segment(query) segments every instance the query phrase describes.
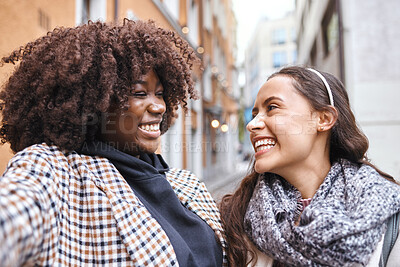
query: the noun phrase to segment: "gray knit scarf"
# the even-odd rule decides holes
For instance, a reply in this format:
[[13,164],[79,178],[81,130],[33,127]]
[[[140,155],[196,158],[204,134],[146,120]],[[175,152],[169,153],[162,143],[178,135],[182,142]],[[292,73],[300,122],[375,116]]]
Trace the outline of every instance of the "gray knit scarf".
[[[300,215],[298,200],[301,196],[299,191],[279,176],[268,173],[261,175],[248,206],[244,221],[246,233],[256,246],[267,255],[289,266],[352,266],[356,264],[366,265],[386,229],[385,220],[400,210],[400,187],[380,176],[372,167],[365,165],[360,166],[345,160],[340,160],[333,165],[324,181],[314,196],[311,202]],[[301,216],[298,225],[295,224]]]

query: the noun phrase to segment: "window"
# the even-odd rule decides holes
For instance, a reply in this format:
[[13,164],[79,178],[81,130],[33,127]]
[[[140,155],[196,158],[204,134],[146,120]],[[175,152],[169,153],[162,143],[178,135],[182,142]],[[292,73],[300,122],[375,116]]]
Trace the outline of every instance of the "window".
[[316,65],[317,53],[317,46],[316,39],[313,44],[312,48],[310,52],[310,61],[312,66],[315,66]]
[[213,30],[212,29],[212,18],[211,7],[210,0],[203,0],[203,15],[204,27],[209,31]]
[[210,68],[209,66],[208,66],[203,73],[203,80],[204,92],[203,99],[207,101],[211,101],[212,99],[212,82],[211,84],[212,78]]
[[214,0],[213,3],[213,13],[216,19],[217,25],[221,32],[223,37],[226,38],[227,34],[227,30],[228,28],[226,24],[227,23],[226,14],[227,13],[224,6],[222,1],[218,0]]
[[49,31],[50,29],[50,19],[48,15],[40,9],[39,10],[39,23],[40,27],[44,29],[45,30]]
[[194,42],[197,46],[199,43],[199,34],[198,30],[199,26],[198,14],[199,8],[195,1],[193,0],[189,0],[188,9],[188,26],[190,30],[189,32],[189,36],[190,40]]
[[293,50],[292,53],[292,63],[296,63],[297,61],[297,50]]
[[83,0],[79,3],[81,3],[80,7],[81,11],[81,18],[79,24],[83,24],[87,23],[87,22],[90,18],[90,0]]
[[291,36],[292,34],[291,38],[293,42],[296,42],[297,40],[297,33],[295,28],[292,28],[291,31]]
[[325,55],[327,55],[337,46],[339,39],[339,20],[338,15],[335,3],[337,2],[331,0],[329,4],[322,23],[323,36],[324,44],[324,49]]
[[250,73],[250,82],[253,83],[256,79],[257,78],[259,73],[259,69],[258,65],[254,65],[251,70]]
[[335,47],[338,42],[339,37],[338,16],[336,12],[335,14],[333,14],[326,29],[325,36],[326,43],[325,46],[326,52],[329,53]]
[[179,0],[164,0],[163,2],[166,7],[172,16],[177,20],[178,20],[179,16]]
[[106,19],[106,10],[107,6],[106,5],[106,0],[77,0],[76,3],[76,24],[78,25],[82,24],[87,23],[88,20],[97,21],[105,21]]
[[90,10],[90,19],[93,21],[98,21],[98,20],[103,22],[106,21],[107,17],[106,18],[107,4],[107,0],[90,0],[90,6],[89,4]]
[[273,52],[273,66],[274,68],[278,68],[282,66],[287,64],[287,57],[286,52],[283,51]]
[[126,18],[132,20],[138,20],[138,18],[135,14],[131,9],[128,9],[126,12]]
[[281,29],[275,29],[272,34],[272,44],[276,45],[279,44],[284,44],[286,41],[286,30],[283,28],[279,28]]

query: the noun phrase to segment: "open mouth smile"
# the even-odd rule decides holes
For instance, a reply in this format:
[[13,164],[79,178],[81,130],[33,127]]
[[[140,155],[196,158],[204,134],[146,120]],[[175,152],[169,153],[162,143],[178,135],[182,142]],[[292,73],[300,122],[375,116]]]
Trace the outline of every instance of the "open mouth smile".
[[139,128],[144,131],[151,132],[155,132],[159,131],[159,123],[154,123],[152,124],[143,124],[139,125]]
[[143,123],[138,126],[139,130],[145,138],[152,139],[156,139],[160,137],[161,136],[160,125],[161,122],[150,122],[148,123]]
[[269,150],[273,147],[275,146],[276,142],[274,139],[270,138],[266,138],[259,140],[255,142],[254,143],[254,148],[256,152],[264,151],[265,150]]

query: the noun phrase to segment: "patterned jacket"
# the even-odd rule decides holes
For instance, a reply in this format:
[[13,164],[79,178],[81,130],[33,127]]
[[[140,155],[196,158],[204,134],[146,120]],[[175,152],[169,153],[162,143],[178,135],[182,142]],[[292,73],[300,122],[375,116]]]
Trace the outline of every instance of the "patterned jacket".
[[[134,194],[130,187],[114,166],[105,158],[87,156],[71,152],[60,151],[57,147],[42,144],[29,147],[14,156],[0,180],[0,266],[36,265],[43,266],[95,266],[99,265],[116,266],[178,266],[176,255],[166,234],[158,223]],[[224,265],[226,265],[225,245],[218,211],[216,205],[204,185],[190,171],[171,169],[166,176],[182,204],[201,218],[214,230],[223,247]]]

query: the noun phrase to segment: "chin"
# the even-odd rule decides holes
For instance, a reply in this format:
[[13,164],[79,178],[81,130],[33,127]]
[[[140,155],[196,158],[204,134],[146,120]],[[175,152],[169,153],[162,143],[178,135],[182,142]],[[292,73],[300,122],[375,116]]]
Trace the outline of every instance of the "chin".
[[142,146],[140,149],[141,151],[148,154],[155,153],[157,150],[159,146],[159,143],[152,145]]
[[261,174],[268,171],[267,168],[264,168],[266,167],[261,165],[263,164],[259,162],[258,164],[256,160],[255,167],[255,171],[260,174]]
[[272,164],[271,160],[265,161],[259,160],[261,161],[256,161],[254,167],[255,171],[260,174],[268,172],[271,173],[278,174],[279,170],[276,165],[272,165],[271,162]]

